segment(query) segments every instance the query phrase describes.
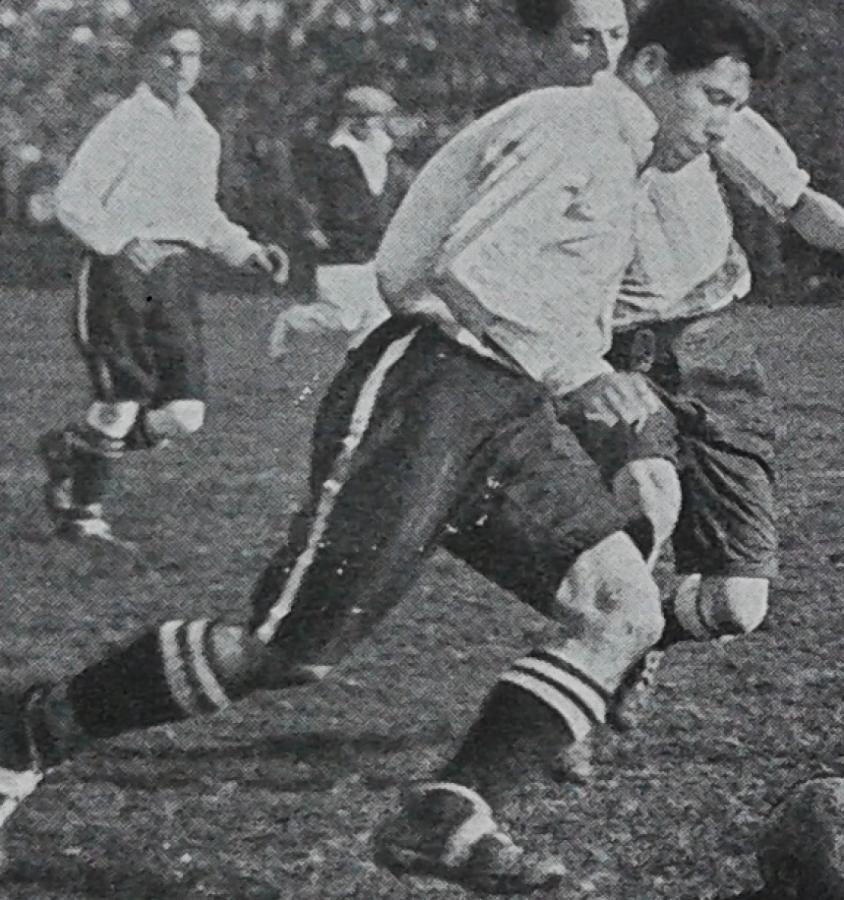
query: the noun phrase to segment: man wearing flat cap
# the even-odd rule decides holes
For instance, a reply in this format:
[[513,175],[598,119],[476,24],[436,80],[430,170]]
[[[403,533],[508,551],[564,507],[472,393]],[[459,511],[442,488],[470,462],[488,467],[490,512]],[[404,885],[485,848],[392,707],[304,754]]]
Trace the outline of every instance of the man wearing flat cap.
[[276,322],[271,339],[271,354],[278,357],[287,351],[291,333],[348,332],[354,343],[387,317],[387,310],[377,291],[373,260],[385,227],[401,198],[405,181],[399,174],[399,163],[394,152],[393,124],[399,117],[399,107],[394,98],[382,89],[370,86],[357,86],[344,91],[338,104],[335,128],[326,142],[313,146],[305,163],[308,192],[316,210],[322,241],[317,260],[317,302],[298,304],[285,310]]

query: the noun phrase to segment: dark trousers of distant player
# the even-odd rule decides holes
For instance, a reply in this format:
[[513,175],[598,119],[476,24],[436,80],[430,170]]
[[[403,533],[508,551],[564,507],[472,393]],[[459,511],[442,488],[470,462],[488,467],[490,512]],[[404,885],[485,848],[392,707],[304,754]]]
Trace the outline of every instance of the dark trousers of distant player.
[[[252,599],[251,632],[284,672],[312,666],[331,666],[345,656],[407,593],[432,550],[442,545],[548,617],[554,614],[561,582],[579,554],[636,521],[638,510],[620,505],[606,487],[597,468],[568,429],[559,424],[546,390],[526,377],[455,342],[432,323],[410,318],[393,318],[376,330],[347,360],[321,404],[314,430],[309,503],[291,526],[288,538],[258,581]],[[211,636],[215,623],[203,620],[169,622],[70,679],[66,693],[81,728],[93,738],[220,709],[255,687],[272,687],[260,680],[231,695]],[[544,648],[515,663],[500,679],[506,690],[547,708],[578,739],[602,719],[620,676],[595,677],[584,663],[552,648]],[[640,643],[625,620],[614,644],[598,637],[595,652],[634,663],[655,638],[646,634]],[[623,595],[635,607],[636,596]]]
[[150,273],[141,273],[125,255],[109,258],[87,253],[83,260],[77,286],[75,336],[90,374],[94,400],[83,426],[71,425],[60,435],[58,455],[52,447],[54,475],[67,476],[70,483],[67,515],[83,518],[106,498],[113,461],[126,450],[148,449],[159,445],[165,438],[186,436],[202,426],[206,380],[198,289],[196,285],[196,251],[182,244],[165,242],[158,245],[163,258]]

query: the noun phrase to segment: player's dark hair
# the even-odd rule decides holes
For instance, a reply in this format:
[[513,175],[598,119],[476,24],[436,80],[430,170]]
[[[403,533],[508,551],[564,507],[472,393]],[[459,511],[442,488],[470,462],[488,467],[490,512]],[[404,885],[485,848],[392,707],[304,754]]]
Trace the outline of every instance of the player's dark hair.
[[172,3],[158,3],[143,15],[136,28],[133,37],[133,42],[136,52],[146,51],[172,36],[176,32],[186,30],[202,32],[202,18],[189,3]]
[[547,36],[553,33],[570,7],[570,0],[515,0],[515,13],[518,20],[529,31],[542,35]]
[[624,59],[631,60],[645,47],[656,44],[666,49],[670,70],[676,73],[704,69],[723,56],[731,56],[747,63],[754,79],[767,79],[773,75],[781,54],[780,43],[773,29],[763,21],[755,10],[739,0],[654,0],[641,10],[632,22]]

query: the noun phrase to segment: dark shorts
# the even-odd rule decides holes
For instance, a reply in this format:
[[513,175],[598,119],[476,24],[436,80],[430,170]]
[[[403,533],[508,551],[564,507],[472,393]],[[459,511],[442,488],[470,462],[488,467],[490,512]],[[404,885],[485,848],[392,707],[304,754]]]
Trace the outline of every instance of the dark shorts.
[[163,261],[148,275],[141,274],[124,255],[107,258],[88,254],[84,258],[77,291],[76,336],[90,371],[96,399],[107,402],[132,400],[152,407],[180,399],[204,400],[206,383],[201,314],[195,276],[196,252],[183,247],[174,247],[174,254]]
[[583,447],[598,466],[607,484],[611,486],[618,471],[635,460],[661,458],[677,466],[679,454],[676,423],[673,415],[664,405],[656,412],[651,414],[640,429],[620,422],[612,427],[586,418],[575,410],[564,420]]
[[773,484],[775,420],[767,379],[758,356],[756,340],[747,323],[730,306],[723,311],[691,320],[681,320],[630,329],[617,334],[608,358],[616,368],[646,372],[677,424],[683,504],[673,541],[678,572],[770,578],[777,572],[777,538]]
[[332,662],[402,598],[433,548],[443,546],[544,613],[550,611],[559,583],[578,554],[625,526],[639,511],[618,507],[599,472],[573,435],[556,421],[546,396],[535,383],[454,343],[435,326],[411,319],[393,318],[374,332],[348,358],[322,403],[314,431],[309,507],[294,522],[287,544],[277,555],[255,589],[253,624],[259,636],[282,647],[286,659]]

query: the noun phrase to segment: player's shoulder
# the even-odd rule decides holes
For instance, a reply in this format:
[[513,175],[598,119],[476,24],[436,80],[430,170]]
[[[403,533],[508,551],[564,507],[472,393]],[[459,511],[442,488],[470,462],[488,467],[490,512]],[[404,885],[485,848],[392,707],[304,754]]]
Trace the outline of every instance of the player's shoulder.
[[530,128],[540,129],[550,135],[564,136],[569,143],[580,134],[592,140],[595,132],[609,116],[609,108],[604,115],[602,108],[608,105],[605,93],[598,90],[592,85],[572,87],[552,86],[532,90],[513,99],[498,110],[500,121],[519,122]]
[[551,86],[528,91],[511,99],[486,115],[487,121],[502,120],[513,118],[531,119],[540,121],[582,109],[589,92],[587,88]]
[[119,100],[99,119],[99,123],[110,123],[114,125],[118,125],[129,122],[137,118],[141,104],[137,90]]
[[185,114],[188,120],[209,139],[219,142],[219,134],[208,118],[206,112],[193,97],[187,95],[184,99]]

